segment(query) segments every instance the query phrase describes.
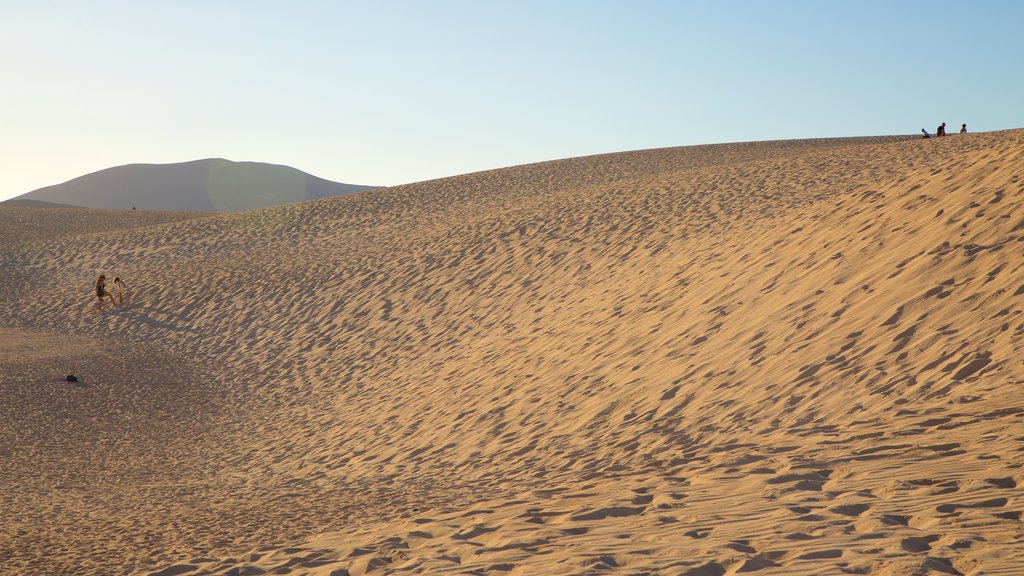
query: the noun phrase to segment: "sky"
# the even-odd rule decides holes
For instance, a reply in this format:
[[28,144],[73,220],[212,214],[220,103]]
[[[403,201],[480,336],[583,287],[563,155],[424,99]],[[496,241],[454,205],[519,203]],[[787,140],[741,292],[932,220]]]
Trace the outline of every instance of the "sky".
[[167,163],[214,157],[290,165],[323,178],[353,184],[392,185],[538,161],[617,151],[723,142],[914,133],[946,121],[952,133],[965,121],[973,132],[1024,127],[1024,33],[1024,1],[795,1],[573,0],[161,1],[0,0],[0,200],[108,167],[132,163]]

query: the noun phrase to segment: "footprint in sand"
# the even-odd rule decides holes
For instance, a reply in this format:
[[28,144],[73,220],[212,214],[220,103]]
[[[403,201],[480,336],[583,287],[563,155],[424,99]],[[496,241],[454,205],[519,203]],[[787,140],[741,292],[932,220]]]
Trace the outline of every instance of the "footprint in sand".
[[457,540],[465,540],[467,541],[487,533],[494,532],[498,529],[496,528],[487,527],[482,525],[478,525],[466,530],[462,531],[451,536],[452,539]]
[[910,516],[890,514],[888,514],[881,516],[881,522],[884,524],[893,526],[897,525],[908,526],[911,519]]
[[944,514],[955,514],[960,509],[992,508],[1005,506],[1008,502],[1008,498],[995,498],[973,503],[957,503],[943,504],[936,507],[937,511]]
[[1011,477],[1005,478],[986,478],[984,481],[998,488],[1003,488],[1010,489],[1017,488],[1017,481]]
[[792,483],[791,490],[821,491],[824,484],[829,478],[831,474],[831,470],[821,470],[818,471],[800,474],[794,473],[782,474],[773,478],[766,480],[766,483],[770,485]]
[[680,574],[680,576],[723,576],[726,574],[726,570],[724,566],[716,562],[710,562],[698,567],[692,568]]
[[939,537],[934,535],[929,535],[925,536],[904,538],[901,542],[901,548],[906,551],[915,553],[926,552],[930,550],[932,543],[939,539]]
[[871,508],[871,505],[859,503],[857,504],[848,504],[835,506],[830,509],[834,513],[846,516],[854,517],[858,517]]
[[149,576],[176,576],[193,572],[198,569],[198,566],[191,564],[180,564],[176,565],[173,565],[156,572],[149,573]]
[[979,354],[979,355],[957,371],[952,377],[953,380],[957,381],[965,379],[977,373],[987,366],[992,362],[991,356],[991,352],[985,352]]
[[570,521],[582,521],[601,520],[609,518],[627,517],[644,513],[645,507],[622,507],[614,507],[602,508],[586,512],[578,513],[570,517]]
[[831,559],[839,558],[843,556],[843,551],[840,549],[829,549],[806,553],[797,557],[796,560],[808,560]]
[[743,563],[737,571],[741,573],[758,571],[764,569],[779,566],[776,562],[770,558],[763,556],[752,556]]

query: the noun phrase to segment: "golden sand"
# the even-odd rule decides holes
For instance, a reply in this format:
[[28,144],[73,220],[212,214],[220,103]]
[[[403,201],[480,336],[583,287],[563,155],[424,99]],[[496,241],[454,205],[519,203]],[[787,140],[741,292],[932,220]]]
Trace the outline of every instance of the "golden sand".
[[[0,389],[0,572],[18,574],[345,574],[650,575],[916,574],[1019,575],[1024,564],[1024,363],[1024,130],[923,140],[879,138],[770,142],[650,150],[539,163],[239,214],[143,223],[136,215],[72,210],[56,222],[28,209],[1,208]],[[101,272],[126,278],[131,302],[100,313],[93,311],[92,279]],[[62,381],[74,369],[80,384]]]

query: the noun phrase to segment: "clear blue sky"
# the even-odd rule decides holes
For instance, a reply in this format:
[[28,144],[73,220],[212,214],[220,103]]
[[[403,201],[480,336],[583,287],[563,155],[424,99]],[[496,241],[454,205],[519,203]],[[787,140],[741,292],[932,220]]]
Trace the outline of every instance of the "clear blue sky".
[[620,150],[733,141],[908,133],[946,121],[952,129],[965,121],[973,131],[1024,127],[1024,1],[737,1],[705,2],[625,0],[463,1],[108,1],[0,0],[0,200],[110,166],[136,162],[173,162],[213,157],[287,164],[325,178],[349,183],[390,185],[536,161]]

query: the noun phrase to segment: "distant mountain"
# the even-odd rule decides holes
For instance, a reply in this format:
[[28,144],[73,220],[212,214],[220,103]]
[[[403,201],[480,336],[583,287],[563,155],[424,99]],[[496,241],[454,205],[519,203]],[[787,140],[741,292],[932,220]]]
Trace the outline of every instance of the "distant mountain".
[[110,168],[82,176],[61,184],[41,188],[12,199],[12,204],[29,200],[92,208],[200,211],[240,211],[368,190],[375,187],[339,183],[319,178],[288,166],[254,162],[236,162],[223,159],[204,159],[189,162],[166,164],[132,164]]
[[27,199],[23,196],[0,202],[0,206],[24,207],[39,208],[80,208],[79,206],[75,206],[64,204]]

